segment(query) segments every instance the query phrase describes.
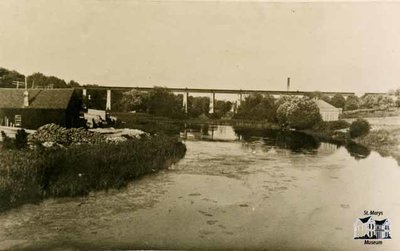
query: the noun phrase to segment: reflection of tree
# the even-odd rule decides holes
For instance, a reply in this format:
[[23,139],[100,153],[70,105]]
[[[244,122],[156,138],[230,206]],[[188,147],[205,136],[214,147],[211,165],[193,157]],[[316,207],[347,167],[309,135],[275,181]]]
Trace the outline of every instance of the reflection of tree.
[[252,129],[234,128],[236,135],[241,138],[246,142],[250,142],[258,140],[257,138],[263,138],[264,145],[271,146],[276,146],[284,149],[288,149],[294,152],[312,152],[319,148],[320,144],[319,140],[309,135],[304,134],[299,132],[288,131],[265,129]]
[[292,151],[297,152],[312,151],[318,149],[320,145],[320,142],[315,138],[309,135],[303,134],[304,133],[292,132],[288,132],[280,131],[279,133],[278,131],[276,142],[278,147],[279,147],[292,150]]
[[364,159],[364,158],[368,157],[371,151],[367,148],[363,146],[359,145],[355,143],[349,142],[345,147],[351,156],[358,160],[360,159]]

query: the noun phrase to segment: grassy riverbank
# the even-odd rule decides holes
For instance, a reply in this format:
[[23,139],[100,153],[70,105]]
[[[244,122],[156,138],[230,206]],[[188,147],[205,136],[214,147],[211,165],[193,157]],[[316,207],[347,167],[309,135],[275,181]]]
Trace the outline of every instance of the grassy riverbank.
[[85,195],[92,191],[123,187],[130,181],[144,175],[167,167],[184,156],[186,149],[185,145],[179,142],[177,138],[163,135],[144,137],[114,144],[89,144],[73,145],[65,148],[59,147],[37,150],[12,150],[0,149],[0,212],[25,203],[37,202],[48,197],[57,197]]
[[400,165],[400,150],[399,146],[400,142],[400,128],[396,129],[389,129],[391,130],[386,129],[374,130],[367,135],[363,137],[358,138],[354,140],[356,143],[366,147],[379,153],[383,156],[391,156],[397,160]]
[[358,117],[367,118],[383,118],[387,117],[400,116],[400,108],[394,107],[393,108],[387,109],[359,109],[357,110],[345,111],[341,116],[342,119],[351,118],[360,118]]

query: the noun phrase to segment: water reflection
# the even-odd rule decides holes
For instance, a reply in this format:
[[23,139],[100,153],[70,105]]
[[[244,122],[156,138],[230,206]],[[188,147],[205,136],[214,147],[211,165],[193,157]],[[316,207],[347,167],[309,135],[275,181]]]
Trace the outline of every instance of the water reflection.
[[348,143],[345,147],[351,156],[353,156],[355,159],[360,160],[358,159],[363,159],[369,156],[371,152],[369,149],[363,146],[353,143]]
[[[298,132],[267,129],[251,129],[237,128],[229,126],[202,124],[186,124],[184,129],[181,133],[181,138],[185,140],[216,141],[238,141],[242,142],[243,147],[251,149],[252,144],[250,143],[261,142],[264,148],[263,151],[267,152],[276,148],[289,150],[293,153],[312,154],[310,155],[323,154],[329,154],[333,153],[343,146],[320,141],[315,137]],[[358,160],[368,157],[370,153],[369,149],[353,143],[349,143],[345,148],[351,156]]]
[[184,130],[180,134],[181,138],[185,140],[193,140],[214,141],[233,141],[239,139],[235,132],[231,126],[223,126],[204,124],[186,124]]
[[235,133],[242,139],[247,142],[253,141],[255,136],[262,138],[264,145],[271,146],[275,146],[284,149],[288,149],[296,153],[309,153],[311,154],[316,153],[321,144],[317,139],[311,136],[302,133],[290,131],[272,130],[264,130],[242,129],[235,129]]

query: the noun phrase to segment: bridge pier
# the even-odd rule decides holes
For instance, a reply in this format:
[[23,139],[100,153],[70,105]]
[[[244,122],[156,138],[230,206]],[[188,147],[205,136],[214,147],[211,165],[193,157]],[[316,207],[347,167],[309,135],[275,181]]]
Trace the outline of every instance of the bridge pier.
[[238,99],[236,101],[234,105],[234,111],[232,112],[237,113],[238,109],[240,106],[242,102],[243,97],[242,93],[239,93],[238,95]]
[[186,91],[183,95],[183,108],[185,113],[187,114],[188,112],[188,101],[189,93],[187,92]]
[[106,106],[106,110],[111,110],[111,89],[108,89],[107,91]]
[[210,99],[209,112],[211,114],[213,114],[215,111],[215,95],[214,91],[211,95]]

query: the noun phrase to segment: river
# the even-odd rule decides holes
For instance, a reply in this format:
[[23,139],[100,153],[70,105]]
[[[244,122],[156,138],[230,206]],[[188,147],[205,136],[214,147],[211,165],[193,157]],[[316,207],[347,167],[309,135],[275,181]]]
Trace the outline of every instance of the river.
[[[39,249],[74,249],[207,249],[212,248],[239,249],[332,250],[363,250],[367,249],[397,250],[400,246],[400,198],[398,191],[400,176],[400,167],[392,157],[382,157],[377,153],[357,146],[343,147],[317,141],[313,138],[299,133],[264,130],[236,130],[228,126],[200,126],[180,133],[187,146],[186,157],[169,169],[142,178],[131,183],[124,189],[93,193],[86,197],[74,198],[50,199],[36,205],[26,205],[0,214],[0,250]],[[391,240],[385,240],[379,245],[365,245],[363,240],[353,240],[353,225],[357,218],[363,217],[364,210],[382,211],[384,215],[376,219],[388,218],[391,222]]]

